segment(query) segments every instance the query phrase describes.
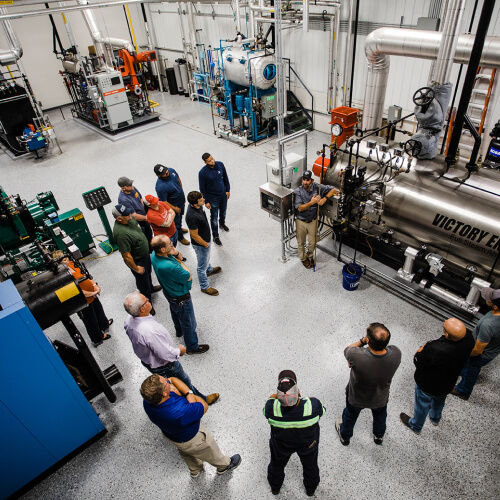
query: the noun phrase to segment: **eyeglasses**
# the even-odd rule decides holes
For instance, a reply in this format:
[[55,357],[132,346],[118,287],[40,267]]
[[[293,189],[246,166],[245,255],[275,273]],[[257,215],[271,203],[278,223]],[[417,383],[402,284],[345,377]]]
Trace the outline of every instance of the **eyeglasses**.
[[149,302],[151,301],[149,299],[145,299],[147,300],[141,305],[141,309]]
[[[166,378],[166,383],[164,385],[164,391],[167,391],[168,384],[169,385],[171,385],[171,382],[167,379]],[[168,389],[168,393],[169,391],[170,393],[170,389]]]

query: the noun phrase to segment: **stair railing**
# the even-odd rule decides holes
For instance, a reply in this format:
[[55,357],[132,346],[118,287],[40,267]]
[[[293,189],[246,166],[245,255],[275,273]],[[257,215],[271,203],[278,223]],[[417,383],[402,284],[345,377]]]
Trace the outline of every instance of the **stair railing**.
[[291,91],[290,87],[291,79],[291,71],[302,85],[311,98],[311,109],[309,110],[303,107],[301,103],[297,98],[297,102],[311,122],[313,130],[314,128],[314,99],[313,95],[297,72],[291,67],[291,63],[289,58],[283,58],[284,61],[287,61],[288,67],[288,77],[287,75],[288,83],[288,90]]

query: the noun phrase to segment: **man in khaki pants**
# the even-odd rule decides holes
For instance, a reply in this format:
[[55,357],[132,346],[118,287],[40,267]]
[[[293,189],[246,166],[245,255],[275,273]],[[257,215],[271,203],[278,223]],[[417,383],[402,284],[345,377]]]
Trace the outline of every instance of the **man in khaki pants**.
[[217,474],[221,475],[234,469],[240,465],[242,459],[237,453],[230,458],[221,452],[211,432],[201,423],[201,419],[208,409],[207,403],[200,397],[194,395],[187,385],[175,377],[165,378],[157,374],[152,374],[142,383],[140,391],[143,398],[143,403],[146,413],[152,422],[159,427],[165,438],[175,446],[190,470],[191,477],[196,479],[203,470],[203,465],[205,461],[217,468]]
[[[317,240],[317,224],[315,223],[318,213],[318,205],[321,206],[334,195],[339,193],[333,186],[324,185],[320,185],[312,180],[312,173],[309,169],[303,173],[302,180],[302,185],[295,189],[294,194],[294,206],[296,211],[296,235],[298,246],[298,252],[300,260],[306,268],[310,268],[314,266],[314,252]],[[308,245],[307,254],[305,249],[306,237],[308,241]]]

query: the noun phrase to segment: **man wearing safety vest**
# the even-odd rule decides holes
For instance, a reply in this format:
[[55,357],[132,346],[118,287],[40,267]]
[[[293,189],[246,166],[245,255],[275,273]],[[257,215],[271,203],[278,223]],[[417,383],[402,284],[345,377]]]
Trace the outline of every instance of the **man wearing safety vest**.
[[319,419],[326,411],[321,402],[316,398],[302,398],[297,385],[297,378],[294,372],[290,370],[284,370],[279,375],[277,393],[270,396],[264,408],[264,415],[268,420],[271,427],[270,447],[271,455],[271,460],[268,467],[268,479],[273,495],[279,494],[285,475],[284,470],[292,454],[296,452],[299,456],[303,467],[303,482],[308,496],[313,496],[320,481],[319,470],[317,463],[320,430],[319,429]]

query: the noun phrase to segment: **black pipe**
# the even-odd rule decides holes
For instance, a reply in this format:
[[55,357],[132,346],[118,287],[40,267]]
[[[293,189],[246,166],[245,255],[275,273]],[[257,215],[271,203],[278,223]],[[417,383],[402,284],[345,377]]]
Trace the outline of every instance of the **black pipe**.
[[445,159],[448,168],[456,164],[456,155],[464,122],[464,117],[468,107],[481,57],[485,40],[495,4],[495,0],[488,0],[484,2],[478,25],[477,31],[470,57],[460,100],[456,116],[448,153]]
[[[459,70],[458,76],[456,81],[455,88],[452,100],[449,108],[450,112],[448,116],[445,130],[443,136],[443,140],[440,152],[440,154],[443,154],[446,144],[446,137],[447,137],[451,119],[452,112],[454,105],[463,68],[464,64],[461,64]],[[478,3],[478,0],[475,0],[475,4],[473,10],[470,23],[469,28],[467,33],[470,34],[472,30],[474,20]]]
[[479,170],[478,169],[476,162],[480,147],[481,143],[481,138],[476,128],[467,113],[464,116],[464,124],[468,129],[471,133],[474,139],[474,144],[470,159],[466,166],[466,167],[470,172]]
[[353,82],[354,78],[355,60],[356,49],[357,41],[358,26],[359,16],[359,0],[357,0],[356,5],[355,27],[354,32],[354,37],[352,57],[351,78],[350,86],[349,107],[353,106],[352,105]]
[[[49,18],[52,25],[53,31],[53,37],[58,40],[57,41],[60,49],[60,53],[64,55],[66,52],[62,45],[54,20],[52,14],[49,14]],[[53,47],[53,51],[57,56],[57,53],[55,45],[55,39],[54,42]],[[49,4],[45,3],[46,8],[49,9]]]

